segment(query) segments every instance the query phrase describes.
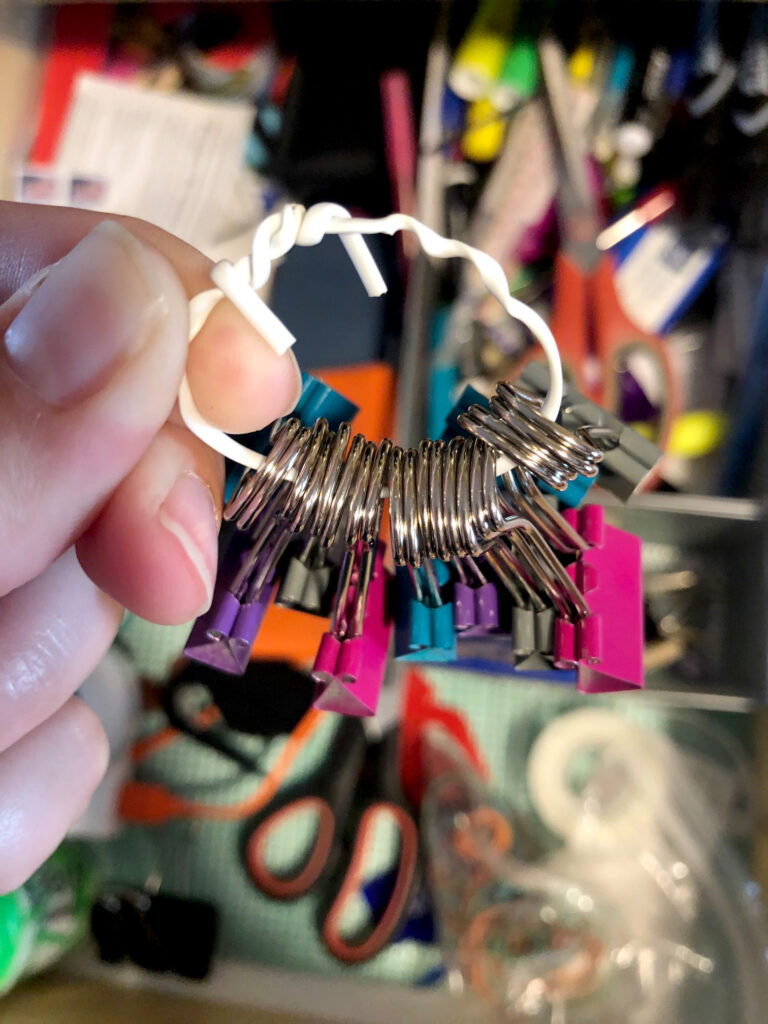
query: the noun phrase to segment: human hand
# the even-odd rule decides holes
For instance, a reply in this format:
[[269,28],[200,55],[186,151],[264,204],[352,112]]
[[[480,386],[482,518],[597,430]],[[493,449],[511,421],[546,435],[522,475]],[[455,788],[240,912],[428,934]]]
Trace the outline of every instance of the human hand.
[[227,300],[220,303],[189,347],[187,299],[210,286],[208,260],[183,242],[145,223],[74,210],[0,203],[0,334],[5,338],[0,350],[0,893],[16,888],[50,854],[89,799],[106,766],[109,750],[99,722],[83,702],[72,696],[112,642],[124,608],[165,625],[186,622],[208,607],[213,589],[223,490],[223,461],[184,427],[175,405],[185,366],[198,409],[215,425],[234,434],[259,429],[291,409],[300,394],[300,375],[293,355],[277,356]]

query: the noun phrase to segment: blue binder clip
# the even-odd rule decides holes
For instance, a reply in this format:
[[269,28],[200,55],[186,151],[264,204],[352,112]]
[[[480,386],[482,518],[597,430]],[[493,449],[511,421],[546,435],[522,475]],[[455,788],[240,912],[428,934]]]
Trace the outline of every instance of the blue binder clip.
[[302,392],[292,416],[298,417],[305,426],[311,426],[321,417],[327,420],[331,429],[337,431],[341,423],[352,421],[359,411],[359,407],[319,379],[303,372],[302,377]]
[[441,439],[447,442],[458,436],[465,436],[465,433],[458,424],[458,416],[468,411],[473,404],[478,404],[487,408],[489,403],[486,397],[470,385],[466,385],[459,396],[446,419]]
[[456,637],[453,618],[453,602],[443,600],[440,589],[450,578],[449,568],[443,563],[426,561],[420,569],[397,568],[397,612],[395,638],[396,656],[398,660],[429,662],[453,662],[456,657]]

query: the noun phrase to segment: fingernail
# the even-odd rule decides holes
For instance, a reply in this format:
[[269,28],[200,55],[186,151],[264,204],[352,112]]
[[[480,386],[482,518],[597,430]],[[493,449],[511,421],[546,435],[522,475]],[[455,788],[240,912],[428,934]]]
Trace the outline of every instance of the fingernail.
[[69,405],[82,400],[99,391],[129,357],[145,345],[167,312],[167,302],[157,279],[154,255],[120,225],[105,220],[49,271],[4,334],[6,356],[15,374],[45,401],[55,405]]
[[205,588],[206,600],[196,614],[201,614],[209,608],[212,599],[217,565],[218,533],[214,502],[210,491],[201,478],[191,473],[185,473],[177,479],[159,510],[158,515],[159,523],[177,539]]

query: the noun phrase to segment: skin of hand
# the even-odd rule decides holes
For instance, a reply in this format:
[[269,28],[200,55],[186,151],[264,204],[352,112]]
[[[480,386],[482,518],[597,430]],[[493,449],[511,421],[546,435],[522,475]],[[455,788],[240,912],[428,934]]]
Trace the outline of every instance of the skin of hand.
[[72,821],[83,811],[107,764],[109,747],[98,719],[74,693],[113,641],[124,607],[159,624],[184,623],[208,608],[214,584],[224,479],[223,460],[183,427],[175,400],[185,368],[198,409],[216,426],[234,434],[258,429],[291,410],[300,396],[300,374],[293,354],[278,356],[226,299],[218,304],[192,343],[188,344],[188,299],[210,287],[210,261],[182,241],[144,222],[83,211],[0,203],[0,569],[0,894],[20,886],[58,845]]

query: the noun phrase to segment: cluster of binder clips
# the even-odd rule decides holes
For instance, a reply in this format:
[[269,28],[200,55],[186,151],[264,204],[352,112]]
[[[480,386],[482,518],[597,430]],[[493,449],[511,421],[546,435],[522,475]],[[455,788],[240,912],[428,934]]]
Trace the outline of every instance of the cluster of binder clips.
[[[512,674],[526,672],[574,683],[585,693],[642,687],[643,605],[639,539],[605,523],[602,505],[579,505],[596,478],[624,499],[644,481],[662,452],[569,387],[563,394],[562,371],[535,313],[528,310],[527,323],[544,343],[551,374],[532,363],[518,384],[501,382],[489,402],[467,389],[451,412],[443,437],[409,448],[352,434],[352,404],[309,376],[294,415],[275,424],[255,450],[245,449],[204,422],[182,389],[181,412],[194,432],[247,467],[225,507],[226,538],[212,607],[195,624],[185,652],[192,658],[236,674],[244,671],[269,602],[331,618],[314,661],[315,707],[353,715],[373,715],[376,709],[393,635],[396,658],[457,664]],[[272,216],[256,236],[272,260],[298,240],[313,214],[315,227],[303,244],[315,244],[327,230],[341,234],[359,271],[361,232],[413,228],[432,255],[461,255],[473,261],[487,285],[513,316],[520,315],[484,254],[438,236],[400,214],[380,221],[354,220],[327,205]],[[265,281],[263,252],[257,253],[249,268],[217,267],[213,278],[268,338],[271,326],[253,287]],[[381,535],[386,498],[394,579]],[[285,348],[284,326],[274,346]],[[324,216],[323,231],[317,231],[317,210]],[[207,292],[199,303],[210,308],[212,296]]]

